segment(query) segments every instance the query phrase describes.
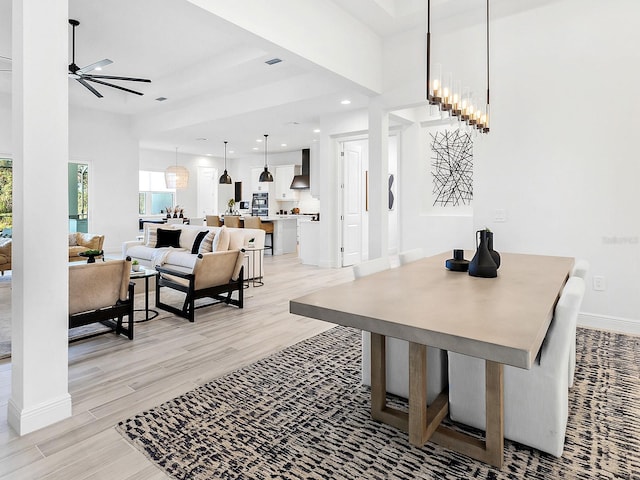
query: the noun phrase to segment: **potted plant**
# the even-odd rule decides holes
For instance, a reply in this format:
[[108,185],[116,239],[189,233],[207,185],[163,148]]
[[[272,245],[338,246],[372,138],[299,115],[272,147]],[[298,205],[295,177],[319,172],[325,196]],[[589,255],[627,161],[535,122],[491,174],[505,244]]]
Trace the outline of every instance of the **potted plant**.
[[136,272],[139,271],[140,267],[139,262],[138,260],[133,260],[132,263],[132,270]]
[[233,213],[233,209],[235,204],[235,202],[234,198],[230,198],[228,202],[228,213],[231,214]]

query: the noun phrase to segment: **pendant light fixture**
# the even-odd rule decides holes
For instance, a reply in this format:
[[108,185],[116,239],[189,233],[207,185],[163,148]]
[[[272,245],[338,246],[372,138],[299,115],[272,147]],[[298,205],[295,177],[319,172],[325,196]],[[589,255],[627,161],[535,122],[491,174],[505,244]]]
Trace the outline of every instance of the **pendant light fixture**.
[[267,156],[267,142],[268,134],[264,134],[265,140],[265,162],[264,171],[260,174],[259,181],[260,182],[273,182],[273,175],[268,171]]
[[489,100],[489,0],[486,0],[486,54],[487,80],[486,103],[484,111],[474,104],[474,100],[468,92],[462,93],[459,81],[454,84],[452,75],[448,74],[442,79],[440,68],[436,66],[435,76],[431,70],[430,5],[430,0],[427,0],[427,41],[426,50],[427,56],[426,65],[427,87],[427,99],[429,104],[437,106],[441,112],[448,112],[453,117],[458,117],[459,121],[466,123],[469,127],[477,129],[480,133],[489,133]]
[[178,166],[178,147],[176,147],[175,166],[169,166],[165,171],[165,181],[167,189],[182,189],[187,188],[188,185],[189,173],[188,169],[182,166]]
[[220,176],[219,180],[219,184],[232,184],[232,180],[228,173],[227,172],[227,167],[226,163],[227,157],[226,159],[227,153],[227,141],[224,141],[224,161],[225,169],[223,175]]

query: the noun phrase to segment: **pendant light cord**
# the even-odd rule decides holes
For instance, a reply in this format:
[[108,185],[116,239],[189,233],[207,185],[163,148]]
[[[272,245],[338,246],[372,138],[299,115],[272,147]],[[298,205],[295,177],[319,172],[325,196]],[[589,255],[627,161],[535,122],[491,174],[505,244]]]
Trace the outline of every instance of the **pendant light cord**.
[[490,103],[490,87],[489,89],[490,81],[490,67],[489,44],[489,0],[486,0],[486,41],[487,49],[486,47],[487,63],[487,105],[491,104]]

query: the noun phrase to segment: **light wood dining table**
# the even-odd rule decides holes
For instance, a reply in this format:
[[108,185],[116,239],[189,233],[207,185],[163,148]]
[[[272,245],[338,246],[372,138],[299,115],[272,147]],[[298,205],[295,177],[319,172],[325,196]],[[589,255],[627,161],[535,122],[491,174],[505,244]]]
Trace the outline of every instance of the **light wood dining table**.
[[[410,443],[421,446],[430,440],[448,448],[498,467],[502,467],[504,452],[503,364],[530,369],[538,354],[553,316],[554,308],[574,263],[574,258],[502,253],[502,262],[496,278],[481,278],[447,270],[444,262],[453,255],[449,252],[427,258],[352,281],[320,290],[290,301],[291,313],[371,332],[371,413],[373,418],[396,427],[408,433]],[[426,353],[427,345],[476,357],[486,360],[486,439],[481,440],[441,424],[448,413],[448,391],[444,391],[427,408],[426,395]],[[409,344],[409,409],[408,414],[386,405],[385,336],[407,340]],[[471,259],[474,252],[465,252],[465,258]]]

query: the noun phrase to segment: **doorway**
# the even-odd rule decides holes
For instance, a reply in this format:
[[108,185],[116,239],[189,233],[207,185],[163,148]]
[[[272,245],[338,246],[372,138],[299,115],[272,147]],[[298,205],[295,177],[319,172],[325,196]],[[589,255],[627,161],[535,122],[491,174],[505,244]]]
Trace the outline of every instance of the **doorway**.
[[199,216],[206,217],[206,215],[218,214],[218,170],[212,167],[198,166],[197,175],[197,211]]
[[368,139],[359,139],[340,142],[340,153],[342,177],[342,245],[342,267],[358,264],[367,258],[368,234],[367,199],[368,193],[367,189],[368,151]]

